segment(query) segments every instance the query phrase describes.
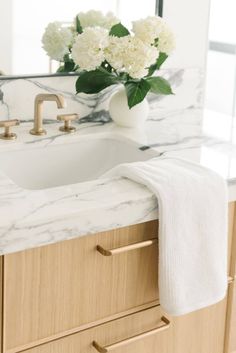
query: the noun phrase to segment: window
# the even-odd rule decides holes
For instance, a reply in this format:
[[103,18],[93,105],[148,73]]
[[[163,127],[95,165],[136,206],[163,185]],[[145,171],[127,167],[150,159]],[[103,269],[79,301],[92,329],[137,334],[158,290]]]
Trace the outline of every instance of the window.
[[225,1],[221,0],[211,0],[210,22],[209,33],[209,49],[207,61],[206,107],[211,111],[217,112],[224,119],[232,117],[233,118],[236,114],[236,108],[235,104],[236,100],[236,24],[235,20],[236,6],[236,0],[230,0]]

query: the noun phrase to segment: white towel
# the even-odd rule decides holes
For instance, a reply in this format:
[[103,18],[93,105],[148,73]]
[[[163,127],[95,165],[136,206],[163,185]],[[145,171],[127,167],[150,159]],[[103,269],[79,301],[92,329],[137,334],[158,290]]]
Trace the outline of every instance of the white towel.
[[167,313],[174,316],[182,315],[211,305],[225,298],[227,287],[227,212],[228,208],[227,185],[223,178],[211,170],[186,160],[167,157],[160,157],[148,161],[119,165],[106,174],[106,176],[123,176],[148,187],[157,196],[159,211],[159,284],[160,304]]

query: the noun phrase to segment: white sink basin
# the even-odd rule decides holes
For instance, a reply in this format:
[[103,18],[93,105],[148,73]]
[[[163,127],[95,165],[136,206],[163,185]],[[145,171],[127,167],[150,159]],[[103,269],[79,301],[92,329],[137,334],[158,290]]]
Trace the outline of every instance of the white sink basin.
[[140,161],[146,160],[158,155],[157,152],[150,150],[143,151],[139,149],[139,145],[125,138],[113,137],[99,137],[90,135],[90,136],[82,136],[75,142],[39,148],[27,149],[0,153],[0,171],[4,173],[17,185],[25,189],[37,190],[88,181],[96,179],[115,166],[122,163]]

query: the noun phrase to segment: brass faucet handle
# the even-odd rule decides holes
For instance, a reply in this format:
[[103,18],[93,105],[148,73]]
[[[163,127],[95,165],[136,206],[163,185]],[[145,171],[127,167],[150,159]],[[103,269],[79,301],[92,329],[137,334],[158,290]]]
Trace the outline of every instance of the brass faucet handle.
[[13,140],[17,138],[17,136],[16,134],[11,132],[11,129],[12,127],[20,124],[20,121],[17,119],[14,119],[10,120],[0,121],[0,128],[4,128],[5,129],[4,133],[0,134],[0,139],[9,140]]
[[78,119],[78,114],[60,114],[62,115],[58,115],[57,118],[58,121],[63,121],[64,123],[65,124],[58,129],[63,132],[71,133],[76,131],[76,128],[73,126],[71,126],[71,122],[77,119]]

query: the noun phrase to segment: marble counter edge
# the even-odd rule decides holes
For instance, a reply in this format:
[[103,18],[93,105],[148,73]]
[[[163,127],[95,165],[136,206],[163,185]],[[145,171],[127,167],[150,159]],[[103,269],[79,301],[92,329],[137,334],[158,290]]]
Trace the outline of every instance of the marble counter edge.
[[[40,216],[32,218],[28,221],[26,219],[13,221],[0,227],[0,255],[7,254],[54,243],[104,231],[128,226],[153,220],[158,218],[158,204],[155,196],[145,187],[123,178],[119,179],[110,180],[116,188],[114,192],[119,194],[119,189],[122,194],[118,200],[110,198],[106,199],[107,189],[105,195],[101,187],[100,191],[103,198],[103,202],[99,202],[99,194],[91,203],[91,207],[84,207],[80,205],[81,200],[77,199],[78,209],[74,209],[71,213],[67,207],[67,214],[58,213],[56,217],[45,214],[49,211],[45,212],[44,217]],[[76,204],[73,201],[71,207]]]
[[[109,180],[117,187],[116,192],[123,191],[122,197],[118,200],[109,200],[106,204],[105,200],[101,206],[97,196],[95,204],[89,208],[83,207],[63,215],[57,214],[57,217],[42,217],[34,220],[26,221],[17,221],[12,223],[5,227],[0,227],[0,255],[7,254],[41,246],[52,244],[58,242],[105,231],[128,226],[158,219],[158,203],[156,197],[145,187],[123,178]],[[236,184],[229,184],[230,194],[229,202],[236,200]],[[132,184],[132,190],[129,189]]]

